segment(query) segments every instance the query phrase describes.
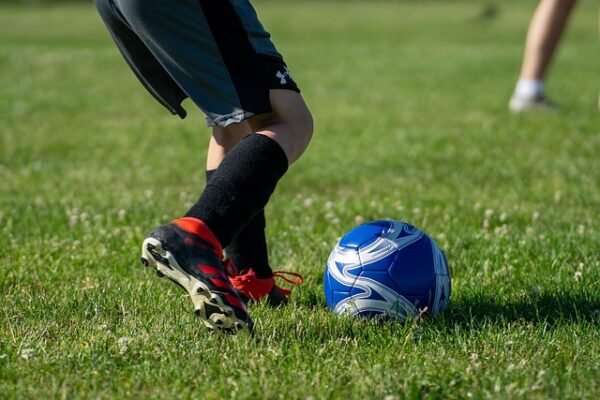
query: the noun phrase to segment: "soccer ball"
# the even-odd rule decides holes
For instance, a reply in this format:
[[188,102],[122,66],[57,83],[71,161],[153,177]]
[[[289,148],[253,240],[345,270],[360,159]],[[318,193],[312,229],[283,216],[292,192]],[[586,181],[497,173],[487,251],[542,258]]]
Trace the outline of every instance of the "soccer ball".
[[435,315],[446,307],[450,296],[451,286],[450,273],[444,253],[428,235],[410,224],[393,220],[377,220],[356,227],[342,237],[330,255],[325,268],[324,287],[327,306],[340,315],[387,318],[391,317],[401,319],[414,318],[424,311]]

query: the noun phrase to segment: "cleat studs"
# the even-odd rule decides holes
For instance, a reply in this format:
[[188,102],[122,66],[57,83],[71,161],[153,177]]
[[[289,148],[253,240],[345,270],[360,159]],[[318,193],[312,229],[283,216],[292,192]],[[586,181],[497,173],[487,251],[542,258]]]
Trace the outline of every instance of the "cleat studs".
[[164,277],[164,274],[158,270],[156,270],[156,275],[160,278]]
[[148,267],[149,266],[149,262],[146,258],[142,257],[141,256],[140,261],[145,267]]

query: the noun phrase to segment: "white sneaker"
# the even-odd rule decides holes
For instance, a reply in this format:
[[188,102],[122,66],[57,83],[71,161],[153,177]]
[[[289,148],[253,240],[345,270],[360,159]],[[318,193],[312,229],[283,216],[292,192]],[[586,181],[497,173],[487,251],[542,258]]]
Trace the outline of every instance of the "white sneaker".
[[509,110],[515,113],[524,112],[535,110],[547,110],[549,111],[557,109],[555,103],[554,103],[543,96],[527,97],[519,97],[513,94],[510,100],[509,105]]

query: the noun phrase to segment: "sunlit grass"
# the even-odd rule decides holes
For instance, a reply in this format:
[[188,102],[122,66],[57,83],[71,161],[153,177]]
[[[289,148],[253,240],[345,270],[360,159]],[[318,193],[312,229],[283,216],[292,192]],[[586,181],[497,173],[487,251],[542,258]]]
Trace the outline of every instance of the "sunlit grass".
[[[187,101],[190,117],[183,122],[164,111],[141,87],[120,56],[91,6],[0,7],[0,398],[125,398],[469,398],[597,398],[600,394],[600,186],[600,121],[597,103],[600,86],[596,4],[584,0],[577,9],[548,80],[549,95],[560,104],[559,112],[514,116],[505,110],[519,67],[524,35],[534,4],[515,1],[497,2],[495,9],[472,1],[440,2],[295,2],[257,1],[258,11],[284,55],[314,114],[317,132],[308,151],[282,180],[266,211],[272,263],[278,268],[301,272],[306,279],[286,308],[273,310],[261,304],[250,307],[257,326],[255,338],[210,335],[193,316],[189,300],[174,286],[156,278],[138,265],[139,245],[149,230],[184,212],[203,188],[205,148],[209,135],[199,112]],[[338,238],[359,222],[381,218],[403,219],[427,231],[445,249],[454,277],[450,308],[441,317],[387,324],[336,318],[325,307],[321,281],[325,260]]]

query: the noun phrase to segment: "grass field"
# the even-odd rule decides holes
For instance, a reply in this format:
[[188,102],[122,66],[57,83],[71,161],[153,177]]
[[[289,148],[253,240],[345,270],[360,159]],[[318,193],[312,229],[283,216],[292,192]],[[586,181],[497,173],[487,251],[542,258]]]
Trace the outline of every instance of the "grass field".
[[[592,1],[581,1],[547,80],[549,95],[561,105],[558,112],[514,116],[505,109],[518,72],[524,37],[534,2],[498,1],[495,9],[477,1],[344,2],[256,1],[256,6],[302,88],[316,119],[316,133],[308,152],[284,177],[266,211],[272,263],[278,268],[301,272],[307,278],[286,308],[273,310],[261,304],[250,308],[257,327],[255,337],[210,335],[193,316],[189,299],[177,288],[138,265],[139,245],[149,230],[185,212],[204,185],[203,168],[209,131],[191,103],[185,103],[191,115],[183,122],[167,113],[143,90],[122,60],[90,4],[37,7],[0,6],[0,342],[0,398],[359,398],[388,399],[412,398],[597,399],[600,395],[600,147],[598,5]],[[386,325],[335,317],[325,308],[322,280],[325,259],[340,236],[361,221],[388,217],[407,221],[429,232],[445,250],[454,276],[450,308],[440,317]]]

